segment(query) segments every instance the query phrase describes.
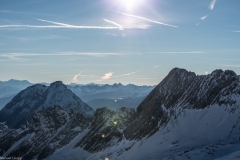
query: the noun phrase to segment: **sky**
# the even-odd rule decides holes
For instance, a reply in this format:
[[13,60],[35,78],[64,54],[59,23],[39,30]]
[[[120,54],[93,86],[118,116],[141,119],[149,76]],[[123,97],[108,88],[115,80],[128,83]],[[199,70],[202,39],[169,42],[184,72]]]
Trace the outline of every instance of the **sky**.
[[63,0],[0,0],[0,81],[6,81],[10,79],[27,80],[33,83],[44,82],[50,83],[59,80],[67,84],[73,83],[84,84],[92,83],[103,84],[111,84],[115,83],[143,85],[156,85],[175,67],[182,68],[200,75],[210,74],[214,69],[231,70],[240,75],[240,0],[234,0],[129,0],[73,0],[69,1]]

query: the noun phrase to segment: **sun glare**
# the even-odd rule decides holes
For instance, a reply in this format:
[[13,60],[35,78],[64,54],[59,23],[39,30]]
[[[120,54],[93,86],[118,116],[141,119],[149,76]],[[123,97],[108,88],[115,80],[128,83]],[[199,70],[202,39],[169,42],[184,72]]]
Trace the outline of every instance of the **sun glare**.
[[141,0],[120,0],[120,1],[125,8],[129,10],[132,10],[138,6]]

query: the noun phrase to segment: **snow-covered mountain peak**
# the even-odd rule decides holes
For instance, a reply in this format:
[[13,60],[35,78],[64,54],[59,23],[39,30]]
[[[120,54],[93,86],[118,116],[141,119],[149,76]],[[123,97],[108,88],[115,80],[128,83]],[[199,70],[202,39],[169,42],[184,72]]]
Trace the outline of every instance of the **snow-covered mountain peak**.
[[13,98],[0,112],[0,122],[6,121],[10,127],[15,128],[26,123],[31,114],[39,110],[45,109],[49,107],[56,106],[61,106],[64,110],[68,111],[72,108],[76,110],[85,116],[89,117],[93,116],[94,112],[92,108],[85,103],[77,96],[62,83],[62,82],[58,81],[53,83],[48,87],[44,85],[38,84],[29,87],[22,91]]

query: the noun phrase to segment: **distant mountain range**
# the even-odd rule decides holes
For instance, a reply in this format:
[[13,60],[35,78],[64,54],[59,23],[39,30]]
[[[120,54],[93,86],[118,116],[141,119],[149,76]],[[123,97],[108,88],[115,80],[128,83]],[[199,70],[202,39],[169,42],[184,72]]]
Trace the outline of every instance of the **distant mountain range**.
[[18,93],[19,92],[24,89],[27,88],[27,87],[32,85],[33,84],[25,80],[14,80],[12,79],[8,81],[0,81],[0,98],[5,97],[11,96]]
[[[103,85],[91,83],[84,85],[71,83],[73,84],[67,85],[68,90],[69,89],[79,97],[90,106],[95,109],[105,106],[112,109],[116,109],[124,106],[129,107],[136,108],[140,103],[149,93],[155,86],[139,86],[131,84],[126,85],[126,86],[119,83],[117,84],[109,85],[107,84]],[[0,110],[9,102],[10,102],[15,95],[24,89],[34,84],[24,80],[25,81],[13,80],[8,80],[10,81],[0,82]],[[51,84],[45,83],[39,83],[48,86]]]
[[118,108],[125,106],[125,107],[136,108],[141,102],[151,91],[154,87],[155,86],[139,86],[131,84],[126,85],[122,85],[121,83],[116,84],[111,85],[106,84],[104,85],[91,84],[85,85],[68,85],[68,88],[79,97],[90,106],[95,109],[102,107],[108,107],[108,108],[116,110]]
[[[119,108],[114,111],[105,107],[96,109],[93,116],[86,116],[74,106],[66,109],[64,105],[55,101],[59,94],[61,99],[66,96],[70,104],[75,100],[69,98],[67,92],[61,92],[58,86],[65,88],[63,84],[57,83],[56,87],[39,87],[41,92],[45,93],[47,88],[52,91],[46,95],[56,95],[56,98],[46,98],[47,96],[35,96],[37,97],[19,96],[30,89],[28,88],[17,95],[1,112],[9,108],[18,108],[14,105],[18,103],[36,104],[37,99],[41,97],[45,97],[52,106],[39,108],[30,116],[24,125],[17,129],[12,129],[7,126],[8,122],[0,124],[0,154],[3,157],[21,157],[24,159],[48,159],[52,160],[71,159],[116,159],[120,160],[125,159],[142,159],[146,160],[155,159],[175,159],[179,160],[192,159],[196,160],[229,159],[239,159],[240,141],[240,77],[232,71],[215,70],[211,74],[198,76],[194,73],[184,69],[174,68],[147,96],[136,109],[129,108],[125,107]],[[33,95],[40,93],[38,92],[30,91]],[[35,106],[45,106],[43,102]],[[1,117],[10,112],[8,111],[1,114]],[[31,105],[32,109],[36,108]]]

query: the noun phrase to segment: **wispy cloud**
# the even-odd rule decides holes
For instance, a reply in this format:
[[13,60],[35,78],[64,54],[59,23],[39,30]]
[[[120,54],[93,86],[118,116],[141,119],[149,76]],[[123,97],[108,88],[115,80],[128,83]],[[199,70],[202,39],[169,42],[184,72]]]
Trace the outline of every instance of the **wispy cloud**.
[[12,55],[0,55],[0,57],[3,57],[8,58],[12,60],[23,61],[29,60],[30,59],[20,58],[19,57]]
[[13,14],[11,13],[18,14],[27,14],[24,12],[19,12],[7,10],[0,10],[0,13],[9,13]]
[[204,20],[209,16],[207,14],[206,16],[204,16],[199,19]]
[[47,14],[40,13],[28,12],[23,11],[25,12],[22,11],[18,11],[6,10],[0,10],[0,13],[11,14],[15,14],[30,15],[40,15],[49,16],[53,16],[55,15]]
[[[69,51],[67,52],[60,52],[44,54],[42,53],[26,53],[18,52],[4,53],[0,53],[0,57],[5,57],[14,60],[26,60],[28,59],[23,59],[23,57],[28,57],[45,56],[83,56],[98,57],[115,56],[124,56],[132,54],[139,54],[144,52],[134,52],[126,53],[108,52],[83,52]],[[208,52],[196,51],[178,51],[180,52],[175,51],[171,52],[167,51],[168,52],[145,52],[143,53],[154,54],[191,54],[199,54],[206,53]],[[69,61],[74,60],[76,59],[72,59],[70,60],[66,60]]]
[[[18,40],[23,41],[30,41],[43,40],[61,39],[59,38],[63,39],[63,38],[65,39],[70,37],[66,37],[57,35],[47,35],[43,36],[31,37],[23,37],[9,36],[3,36],[1,37],[14,39]],[[16,49],[14,50],[18,50],[20,49]],[[26,50],[28,49],[23,49]]]
[[113,76],[114,72],[110,72],[105,74],[104,73],[104,77],[103,75],[100,80],[96,80],[99,81],[108,80],[112,78],[115,78],[129,76],[134,74],[137,72],[133,72],[119,75]]
[[106,34],[113,36],[118,36],[116,34],[108,33]]
[[75,75],[74,76],[72,80],[72,82],[78,82],[78,78],[77,80],[78,76],[80,76],[82,72],[81,72]]
[[112,77],[120,77],[129,76],[135,74],[137,72],[133,72],[129,73],[120,75],[114,76]]
[[33,39],[34,38],[25,37],[21,37],[7,36],[2,36],[4,37],[18,40],[23,41],[28,41]]
[[74,61],[78,59],[68,59],[60,61],[61,62],[65,62]]
[[240,31],[233,31],[231,32],[240,33]]
[[222,66],[231,67],[235,67],[239,68],[240,66],[240,65],[224,65]]
[[125,13],[117,11],[114,11],[114,12],[124,15],[131,17],[137,18],[140,19],[145,20],[150,22],[159,24],[172,27],[179,27],[177,26],[168,24],[153,20],[143,17],[135,15]]
[[68,51],[70,52],[59,52],[52,55],[63,56],[74,55],[78,55],[89,56],[96,57],[111,56],[121,56],[126,55],[122,53],[106,52],[74,52]]
[[85,56],[99,57],[108,56],[120,56],[125,54],[117,53],[103,53],[99,52],[99,53],[81,52],[59,52],[57,53],[44,54],[34,53],[0,53],[0,57],[6,57],[12,59],[21,59],[18,57],[23,57],[40,56],[82,56],[80,55]]
[[207,52],[197,51],[185,51],[187,52],[183,51],[178,51],[180,52],[148,52],[150,53],[163,54],[198,54],[205,53]]
[[[83,73],[81,70],[81,72],[73,76],[75,77],[72,78],[72,82],[79,82],[78,78],[83,77],[81,78],[92,77],[98,77],[95,75],[85,75],[81,73]],[[70,75],[65,75],[68,76]],[[81,79],[81,81],[82,81],[82,80]]]
[[107,22],[115,25],[119,27],[120,30],[123,30],[123,27],[119,24],[115,22],[105,19],[102,19]]
[[215,5],[217,1],[218,0],[212,0],[209,6],[209,9],[212,10],[213,10]]
[[201,23],[196,23],[196,27],[197,26]]
[[134,78],[137,79],[142,79],[147,80],[150,79],[148,80],[153,79],[157,79],[155,78]]
[[110,72],[105,74],[103,74],[105,75],[101,77],[101,80],[107,80],[111,78],[113,76],[114,72]]

